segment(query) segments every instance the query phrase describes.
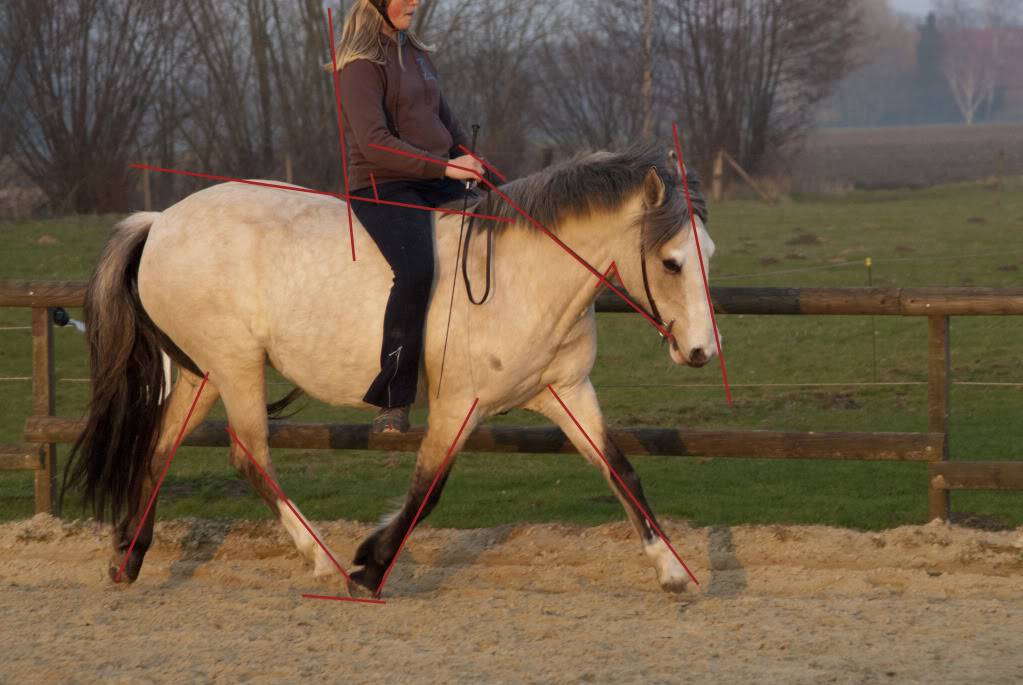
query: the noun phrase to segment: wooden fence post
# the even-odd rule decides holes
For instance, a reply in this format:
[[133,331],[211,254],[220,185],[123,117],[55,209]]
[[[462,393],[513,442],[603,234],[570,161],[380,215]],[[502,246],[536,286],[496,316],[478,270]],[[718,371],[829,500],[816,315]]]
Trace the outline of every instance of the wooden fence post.
[[774,202],[776,198],[764,190],[739,164],[733,157],[723,150],[720,152],[724,159],[743,180],[755,191],[759,194],[762,199],[768,202]]
[[[55,416],[55,388],[52,310],[45,307],[32,307],[32,368],[33,416]],[[35,513],[49,513],[59,517],[59,502],[57,496],[57,474],[56,443],[50,443],[41,445],[41,468],[35,471]]]
[[[950,355],[950,317],[946,316],[928,316],[928,432],[943,434],[942,452],[938,459],[945,462],[949,457],[949,429],[951,376]],[[937,485],[931,477],[928,484],[928,520],[938,518],[947,522],[950,512],[950,491]]]
[[719,150],[714,158],[713,169],[711,195],[712,200],[716,202],[721,199],[723,192],[723,179],[724,157],[724,150]]

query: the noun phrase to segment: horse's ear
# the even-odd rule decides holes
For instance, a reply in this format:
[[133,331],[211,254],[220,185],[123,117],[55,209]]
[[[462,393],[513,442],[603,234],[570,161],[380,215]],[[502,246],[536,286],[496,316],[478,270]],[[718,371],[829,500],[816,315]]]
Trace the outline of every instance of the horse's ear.
[[647,207],[657,207],[664,203],[666,194],[666,190],[664,182],[656,167],[651,166],[647,173],[644,182],[644,202]]

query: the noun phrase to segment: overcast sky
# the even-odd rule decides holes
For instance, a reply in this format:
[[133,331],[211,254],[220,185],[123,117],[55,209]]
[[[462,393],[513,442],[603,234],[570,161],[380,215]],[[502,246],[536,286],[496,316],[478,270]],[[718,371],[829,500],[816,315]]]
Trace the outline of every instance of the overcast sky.
[[890,0],[892,7],[897,11],[923,16],[932,8],[932,0]]

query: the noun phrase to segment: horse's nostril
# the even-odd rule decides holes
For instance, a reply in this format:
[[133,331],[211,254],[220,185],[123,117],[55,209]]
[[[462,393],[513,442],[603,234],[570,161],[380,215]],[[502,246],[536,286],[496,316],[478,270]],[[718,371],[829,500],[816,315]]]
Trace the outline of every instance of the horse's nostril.
[[707,362],[707,358],[703,348],[698,347],[694,348],[690,351],[689,358],[690,363],[695,364],[699,364]]

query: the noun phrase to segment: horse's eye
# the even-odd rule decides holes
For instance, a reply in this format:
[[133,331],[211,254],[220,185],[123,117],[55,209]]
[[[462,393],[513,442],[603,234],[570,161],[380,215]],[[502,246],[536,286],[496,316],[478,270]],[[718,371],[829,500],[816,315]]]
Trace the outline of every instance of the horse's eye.
[[677,262],[673,260],[669,259],[664,259],[662,263],[665,269],[673,274],[677,274],[681,272],[682,266]]

